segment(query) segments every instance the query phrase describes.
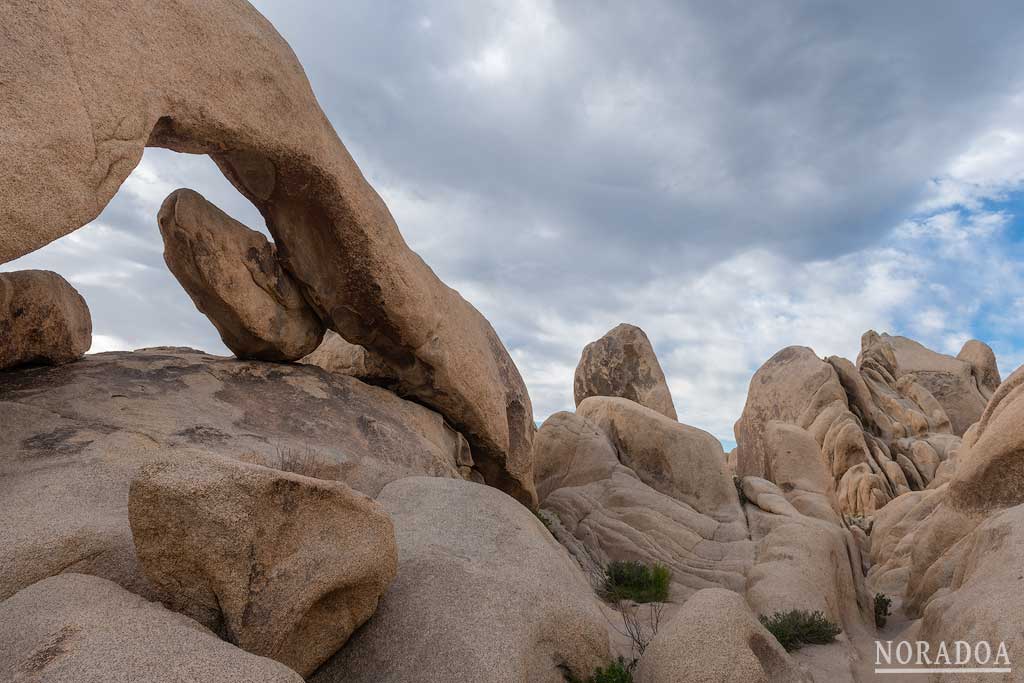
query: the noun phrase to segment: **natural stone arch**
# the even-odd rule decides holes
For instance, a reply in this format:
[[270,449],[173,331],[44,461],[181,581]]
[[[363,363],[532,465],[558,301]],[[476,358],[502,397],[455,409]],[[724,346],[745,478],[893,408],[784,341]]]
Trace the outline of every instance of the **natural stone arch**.
[[146,145],[210,156],[230,181],[260,210],[277,244],[281,260],[322,320],[349,340],[376,351],[397,369],[400,379],[391,389],[439,411],[466,435],[485,480],[530,504],[534,502],[530,448],[534,428],[529,397],[516,367],[488,321],[456,292],[446,286],[404,241],[385,204],[367,182],[321,110],[295,54],[266,19],[244,0],[183,1],[111,0],[41,4],[27,0],[6,0],[0,34],[0,155],[0,264],[17,258],[96,219],[138,162]]

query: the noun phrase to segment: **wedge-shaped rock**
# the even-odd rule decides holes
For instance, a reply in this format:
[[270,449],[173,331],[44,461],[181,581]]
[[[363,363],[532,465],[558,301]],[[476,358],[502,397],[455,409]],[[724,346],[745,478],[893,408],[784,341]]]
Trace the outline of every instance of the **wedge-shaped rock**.
[[220,639],[197,622],[129,592],[114,583],[97,577],[68,573],[38,582],[0,603],[0,680],[40,683],[109,683],[113,681],[143,681],[150,683],[302,683],[302,678],[281,663],[246,652]]
[[324,330],[322,323],[305,300],[297,283],[280,267],[275,246],[260,233],[245,226],[232,218],[192,190],[178,189],[166,198],[159,212],[158,221],[165,247],[164,258],[169,268],[192,299],[198,309],[210,319],[227,347],[239,358],[273,361],[292,361],[304,357],[319,346]]
[[577,406],[585,399],[591,396],[605,396],[626,398],[658,412],[674,420],[678,418],[665,376],[648,337],[639,327],[623,323],[606,333],[602,338],[587,345],[584,349],[575,372],[574,383],[575,402]]
[[490,323],[455,291],[445,285],[403,239],[387,207],[361,173],[320,108],[293,50],[250,3],[233,0],[154,3],[149,0],[99,0],[41,5],[34,0],[10,0],[4,4],[0,62],[0,119],[3,123],[4,190],[0,194],[0,264],[22,255],[95,220],[139,161],[146,145],[210,155],[227,177],[264,215],[284,268],[301,284],[304,296],[328,328],[377,353],[401,373],[395,391],[441,413],[468,440],[486,482],[528,503],[535,503],[530,456],[534,427],[531,403],[520,374]]
[[77,360],[90,348],[92,339],[92,324],[89,310],[83,298],[64,278],[54,272],[38,270],[19,271],[0,273],[0,371],[26,364],[40,364],[59,365]]
[[651,641],[639,662],[635,678],[638,683],[666,683],[698,680],[702,683],[788,683],[809,682],[814,679],[800,669],[778,642],[759,622],[739,594],[726,590],[710,588],[698,592],[662,627]]
[[394,519],[400,561],[397,578],[383,598],[376,614],[311,680],[320,683],[353,683],[445,681],[563,683],[568,673],[582,680],[609,659],[608,626],[597,599],[580,569],[531,512],[498,490],[468,482],[417,477],[395,481],[384,489],[377,500]]
[[329,482],[213,456],[147,465],[134,478],[129,494],[129,515],[139,559],[148,576],[172,609],[185,613],[243,649],[284,663],[306,676],[341,647],[355,629],[372,616],[380,598],[395,575],[397,560],[393,527],[386,513],[372,500],[337,482]]
[[375,385],[393,385],[396,380],[396,374],[380,357],[361,346],[349,343],[334,331],[328,330],[318,348],[300,361],[305,364],[315,365],[329,372],[356,378]]

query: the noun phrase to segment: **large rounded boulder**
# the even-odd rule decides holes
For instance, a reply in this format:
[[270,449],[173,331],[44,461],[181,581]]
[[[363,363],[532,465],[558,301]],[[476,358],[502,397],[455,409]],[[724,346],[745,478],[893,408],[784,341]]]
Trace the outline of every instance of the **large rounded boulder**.
[[28,364],[62,365],[77,360],[90,348],[92,340],[92,324],[90,312],[83,298],[64,278],[54,272],[38,270],[19,271],[0,273],[0,371]]

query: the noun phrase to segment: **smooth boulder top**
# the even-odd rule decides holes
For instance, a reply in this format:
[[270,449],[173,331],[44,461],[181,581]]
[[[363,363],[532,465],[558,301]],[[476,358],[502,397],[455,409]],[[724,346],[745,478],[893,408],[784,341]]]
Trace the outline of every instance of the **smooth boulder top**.
[[981,341],[972,339],[966,342],[957,356],[958,359],[970,364],[980,391],[986,399],[990,399],[992,395],[998,388],[1002,381],[994,352],[988,345]]
[[193,620],[133,594],[105,579],[70,572],[35,583],[0,603],[0,680],[40,683],[108,683],[127,680],[154,683],[302,683],[303,677],[279,663],[244,651],[220,639]]
[[304,296],[323,323],[350,341],[379,353],[402,377],[393,390],[439,412],[468,439],[485,480],[529,505],[535,505],[530,455],[534,424],[530,397],[515,364],[489,322],[454,290],[445,285],[403,239],[386,205],[365,179],[320,108],[295,53],[259,12],[243,0],[166,0],[92,0],[41,5],[33,0],[9,0],[4,6],[3,50],[0,59],[0,110],[6,175],[0,198],[0,264],[22,256],[96,219],[140,160],[146,145],[208,155],[266,219],[284,269],[299,282]]
[[379,504],[343,484],[280,471],[214,455],[206,455],[153,463],[142,467],[130,485],[128,508],[133,538],[144,572],[173,610],[187,614],[245,650],[280,661],[305,677],[339,649],[353,632],[372,615],[382,594],[395,576],[397,557],[393,525]]
[[585,399],[592,396],[622,397],[633,401],[675,420],[677,415],[664,373],[647,336],[639,327],[623,323],[611,330],[598,340],[590,343],[584,348],[574,376],[574,396],[577,407]]
[[243,225],[191,190],[179,189],[169,194],[160,208],[158,222],[164,245],[164,261],[201,312],[214,324],[225,344],[238,358],[271,361],[295,361],[316,349],[324,334],[323,324],[305,300],[297,283],[280,267],[275,246],[262,234]]
[[92,324],[90,312],[83,298],[63,277],[51,271],[35,270],[24,270],[0,273],[0,371],[28,364],[62,365],[80,359],[92,344]]

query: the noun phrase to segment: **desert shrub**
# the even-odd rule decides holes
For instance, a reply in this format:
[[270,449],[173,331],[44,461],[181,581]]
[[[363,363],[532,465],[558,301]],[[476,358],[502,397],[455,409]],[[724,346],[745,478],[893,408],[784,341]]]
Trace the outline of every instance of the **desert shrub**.
[[532,510],[533,513],[540,522],[551,532],[551,521],[547,517],[540,509],[535,509],[537,510]]
[[605,597],[612,602],[628,600],[638,603],[665,602],[668,598],[671,573],[667,567],[658,563],[647,565],[637,561],[613,561],[605,567],[604,588]]
[[589,677],[585,681],[571,676],[567,679],[569,683],[633,683],[632,668],[632,664],[627,663],[621,656],[617,660],[611,663],[606,667],[600,667]]
[[254,452],[248,452],[237,456],[239,460],[261,465],[282,471],[290,472],[313,478],[329,480],[339,480],[342,475],[341,467],[328,459],[322,454],[309,446],[302,450],[285,447],[275,447],[275,454],[270,455]]
[[874,597],[874,614],[876,627],[881,628],[885,626],[887,622],[887,618],[891,615],[891,606],[892,600],[886,595],[882,593],[876,593]]
[[749,502],[749,501],[743,489],[742,482],[739,476],[733,475],[733,482],[736,489],[741,506]]
[[759,620],[787,651],[795,650],[807,644],[825,644],[833,642],[842,629],[838,625],[830,621],[819,611],[811,612],[800,610],[792,610],[785,612],[777,612],[769,617],[762,615]]

